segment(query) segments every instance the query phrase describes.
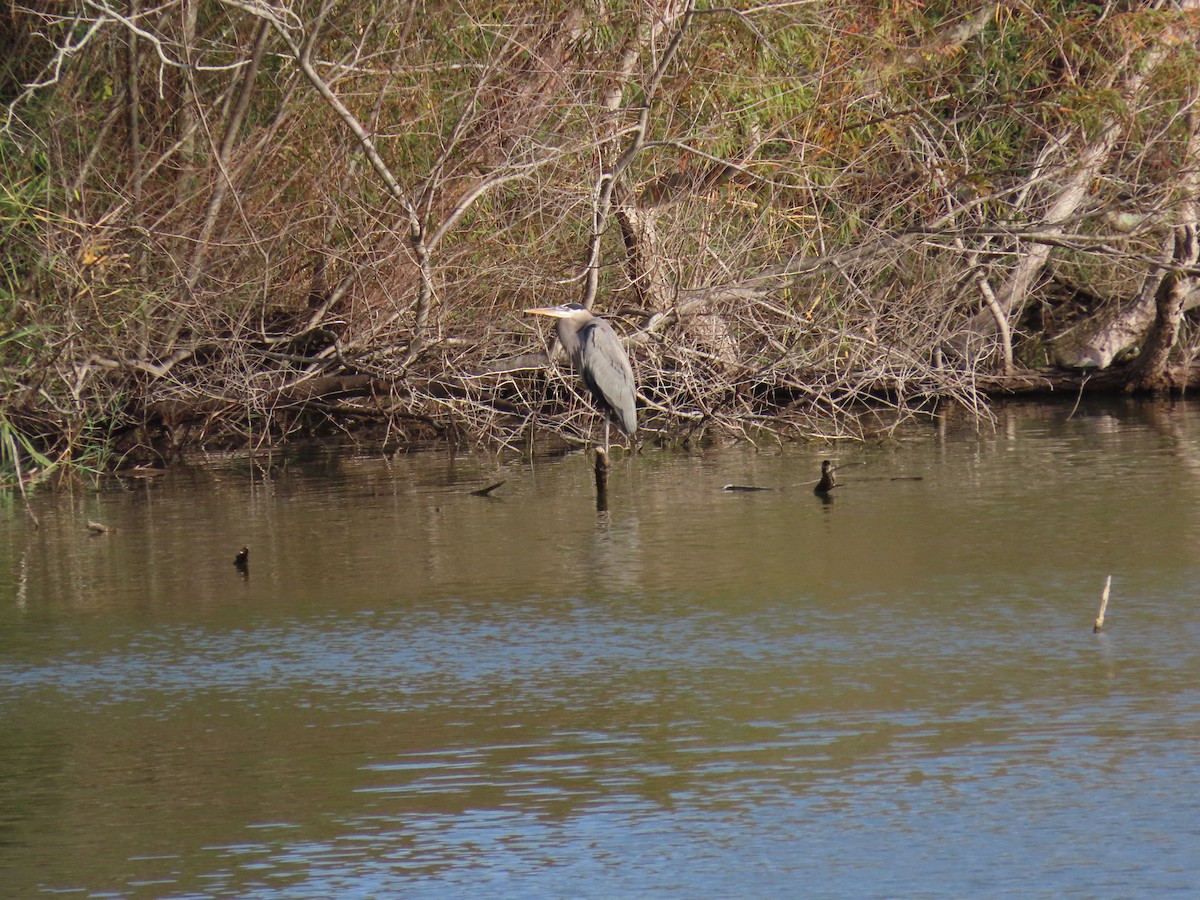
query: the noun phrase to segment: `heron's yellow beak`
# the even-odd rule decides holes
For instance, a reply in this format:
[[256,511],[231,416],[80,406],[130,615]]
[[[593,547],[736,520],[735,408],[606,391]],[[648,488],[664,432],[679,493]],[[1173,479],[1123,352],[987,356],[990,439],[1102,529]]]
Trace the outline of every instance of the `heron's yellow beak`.
[[571,311],[558,307],[542,307],[540,308],[532,308],[523,310],[523,312],[529,314],[540,315],[558,318],[564,318],[570,315]]

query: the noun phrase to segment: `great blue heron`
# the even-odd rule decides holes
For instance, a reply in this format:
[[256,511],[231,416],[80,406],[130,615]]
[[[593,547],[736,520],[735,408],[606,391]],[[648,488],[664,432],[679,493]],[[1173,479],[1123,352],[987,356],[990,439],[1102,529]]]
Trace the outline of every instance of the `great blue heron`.
[[628,357],[616,332],[608,322],[595,316],[579,303],[565,303],[558,306],[527,309],[526,313],[557,318],[556,327],[558,338],[574,369],[578,373],[605,417],[605,454],[609,447],[609,422],[614,423],[626,435],[633,436],[637,428],[634,378]]

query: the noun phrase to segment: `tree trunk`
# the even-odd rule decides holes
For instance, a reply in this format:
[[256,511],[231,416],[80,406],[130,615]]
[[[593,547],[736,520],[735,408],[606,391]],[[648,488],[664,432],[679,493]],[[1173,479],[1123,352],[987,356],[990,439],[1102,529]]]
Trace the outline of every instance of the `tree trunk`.
[[671,304],[673,291],[666,277],[664,261],[660,252],[658,232],[658,215],[654,209],[640,207],[634,204],[620,204],[615,211],[622,231],[625,249],[625,268],[633,293],[635,303],[641,308],[658,312],[665,311]]
[[1189,136],[1179,167],[1179,187],[1184,199],[1176,218],[1176,225],[1164,240],[1160,257],[1164,264],[1147,275],[1138,293],[1131,302],[1080,327],[1080,332],[1068,337],[1054,353],[1059,364],[1075,367],[1106,367],[1123,351],[1134,346],[1146,335],[1147,348],[1163,334],[1163,328],[1177,333],[1178,321],[1172,330],[1169,320],[1175,315],[1162,306],[1163,282],[1170,281],[1169,291],[1177,295],[1181,305],[1178,315],[1200,304],[1200,288],[1194,278],[1182,278],[1172,269],[1180,264],[1180,253],[1186,255],[1188,238],[1180,229],[1194,229],[1197,224],[1200,189],[1200,119],[1194,109],[1200,97],[1194,92],[1189,104],[1188,122]]
[[654,101],[663,80],[694,17],[694,0],[685,0],[678,4],[673,0],[666,0],[659,8],[649,7],[647,20],[641,23],[624,48],[617,77],[604,92],[603,106],[612,113],[615,125],[625,93],[629,87],[632,69],[643,46],[655,48],[659,37],[670,26],[677,26],[671,40],[658,56],[658,64],[642,90],[636,123],[628,129],[629,141],[619,153],[611,140],[601,150],[601,171],[593,192],[592,226],[585,261],[581,303],[590,309],[598,292],[601,263],[601,241],[614,209],[614,197],[620,195],[616,187],[625,180],[626,172],[646,143]]
[[250,57],[240,75],[240,86],[235,104],[226,125],[223,139],[215,160],[215,181],[203,224],[187,268],[185,281],[190,292],[195,287],[207,254],[211,237],[230,186],[230,169],[233,149],[247,111],[271,27],[264,21],[259,24]]
[[[1156,318],[1156,300],[1164,269],[1157,268],[1143,279],[1142,287],[1131,300],[1105,309],[1070,330],[1055,340],[1052,356],[1054,364],[1063,368],[1102,369],[1109,367],[1115,360],[1142,343]],[[1164,267],[1170,266],[1174,255],[1175,237],[1173,232],[1166,237],[1161,257]],[[1200,307],[1200,289],[1194,288],[1184,296],[1183,312]]]
[[[677,290],[669,278],[658,230],[659,209],[679,199],[685,189],[695,190],[703,186],[711,187],[732,174],[733,166],[717,165],[710,168],[708,174],[668,176],[645,186],[641,193],[628,187],[622,192],[624,199],[612,203],[613,211],[621,228],[625,250],[625,269],[637,304],[651,316],[669,313],[675,303]],[[679,21],[679,26],[651,81],[632,142],[612,166],[606,193],[601,195],[596,223],[591,242],[583,304],[589,305],[595,295],[599,268],[599,240],[615,182],[645,141],[648,125],[649,103],[692,16],[692,3],[668,4],[649,27],[646,42],[652,45],[667,24]],[[701,349],[717,358],[727,367],[737,364],[737,348],[726,319],[708,307],[685,315],[676,310],[683,330]],[[606,106],[615,112],[619,107],[627,83],[611,88],[606,97]],[[634,60],[627,46],[623,76],[627,76]]]
[[[1194,278],[1175,268],[1162,275],[1155,297],[1155,318],[1129,380],[1130,390],[1167,390],[1174,386],[1167,369],[1170,353],[1175,344],[1183,314],[1185,298],[1193,287]],[[1200,259],[1200,244],[1198,244],[1196,223],[1192,221],[1175,227],[1173,262],[1180,268],[1193,268]]]
[[[1023,309],[1029,294],[1050,258],[1052,247],[1046,243],[1034,243],[1025,249],[999,289],[993,291],[994,303],[988,303],[970,319],[964,331],[949,342],[949,349],[956,355],[968,361],[981,360],[991,355],[1001,342],[1001,332],[996,315],[1001,315],[1011,322]],[[1088,194],[1088,187],[1095,178],[1114,147],[1121,131],[1117,124],[1110,122],[1093,142],[1086,147],[1079,164],[1043,217],[1044,230],[1052,234],[1061,233],[1061,224],[1074,216]]]
[[[637,305],[651,315],[668,313],[676,303],[676,292],[666,275],[666,263],[659,240],[658,215],[655,207],[624,203],[617,206],[615,212],[621,227],[626,252],[625,267]],[[737,364],[737,346],[725,318],[707,304],[686,314],[677,309],[681,328],[702,350],[714,356],[727,368]]]
[[197,33],[199,0],[183,0],[181,12],[181,39],[183,59],[186,65],[182,72],[181,96],[182,100],[177,116],[178,123],[179,155],[181,162],[181,176],[177,180],[175,186],[177,204],[185,203],[195,189],[197,155],[195,146],[200,114],[200,98],[195,79],[195,69],[197,49]]

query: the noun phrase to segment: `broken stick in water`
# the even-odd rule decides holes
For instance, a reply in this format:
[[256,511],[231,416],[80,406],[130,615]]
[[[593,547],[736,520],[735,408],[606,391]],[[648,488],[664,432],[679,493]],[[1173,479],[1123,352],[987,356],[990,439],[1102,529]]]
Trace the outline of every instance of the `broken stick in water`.
[[1111,583],[1111,574],[1106,579],[1098,612],[1094,625],[1093,633],[1099,633],[1102,629],[1104,621],[1107,604],[1109,599]]
[[507,480],[503,480],[483,488],[476,490],[470,492],[472,496],[484,497],[487,498],[496,490],[505,484]]

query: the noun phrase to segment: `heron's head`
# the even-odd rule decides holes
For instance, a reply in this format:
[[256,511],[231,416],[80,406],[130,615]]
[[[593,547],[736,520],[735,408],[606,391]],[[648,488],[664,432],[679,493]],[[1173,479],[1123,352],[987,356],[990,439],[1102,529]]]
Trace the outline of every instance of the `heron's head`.
[[552,307],[544,307],[525,309],[524,312],[528,314],[540,315],[557,318],[571,318],[591,315],[587,309],[578,303],[571,302]]

